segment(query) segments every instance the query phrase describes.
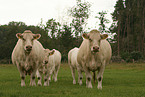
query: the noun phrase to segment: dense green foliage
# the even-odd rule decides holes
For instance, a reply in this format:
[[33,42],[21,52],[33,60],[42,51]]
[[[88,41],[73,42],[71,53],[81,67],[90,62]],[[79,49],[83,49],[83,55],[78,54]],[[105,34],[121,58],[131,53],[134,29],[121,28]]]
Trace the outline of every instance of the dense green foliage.
[[[144,97],[145,95],[145,64],[120,64],[112,63],[111,65],[107,65],[107,66],[104,73],[103,82],[103,89],[98,91],[97,86],[97,82],[94,86],[93,84],[93,89],[90,89],[86,88],[85,81],[85,75],[84,73],[83,84],[82,86],[77,85],[73,85],[72,80],[71,71],[68,65],[69,64],[62,64],[59,71],[58,76],[58,82],[50,82],[50,86],[49,87],[39,86],[33,87],[29,86],[30,77],[28,75],[26,78],[26,87],[21,87],[20,84],[20,77],[18,71],[16,67],[12,65],[0,65],[0,97]],[[76,74],[76,80],[77,78],[77,72]]]

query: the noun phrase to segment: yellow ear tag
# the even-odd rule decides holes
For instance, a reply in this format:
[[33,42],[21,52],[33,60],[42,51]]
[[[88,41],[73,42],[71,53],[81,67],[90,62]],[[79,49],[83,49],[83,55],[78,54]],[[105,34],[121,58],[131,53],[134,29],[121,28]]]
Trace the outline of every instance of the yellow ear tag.
[[49,55],[53,55],[55,51],[56,50],[52,50],[49,54]]
[[23,35],[21,33],[17,33],[16,36],[18,39],[22,39]]
[[88,39],[90,37],[86,34],[88,33],[83,33],[83,36],[82,34],[83,38]]

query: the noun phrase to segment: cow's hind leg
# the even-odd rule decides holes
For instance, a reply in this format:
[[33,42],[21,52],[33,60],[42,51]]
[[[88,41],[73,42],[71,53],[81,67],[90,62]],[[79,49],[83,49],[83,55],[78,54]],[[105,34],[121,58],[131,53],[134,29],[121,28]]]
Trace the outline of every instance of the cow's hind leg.
[[54,71],[54,81],[56,82],[57,81],[57,77],[60,66],[59,64],[58,67],[57,65]]
[[71,66],[70,65],[72,76],[73,80],[73,84],[76,84],[75,75],[75,68],[74,68]]

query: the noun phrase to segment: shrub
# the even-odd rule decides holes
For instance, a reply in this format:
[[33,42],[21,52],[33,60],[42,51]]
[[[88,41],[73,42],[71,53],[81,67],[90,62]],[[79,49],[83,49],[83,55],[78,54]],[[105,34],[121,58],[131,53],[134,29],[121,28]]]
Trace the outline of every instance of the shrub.
[[129,52],[125,52],[121,54],[121,58],[125,60],[127,62],[132,62],[134,58],[134,61],[137,61],[143,59],[143,56],[141,52],[137,51],[134,51],[130,53]]
[[131,61],[130,54],[129,52],[125,52],[121,53],[121,58],[127,62],[130,62]]
[[143,59],[143,56],[141,52],[137,51],[134,51],[130,53],[130,58],[135,60],[136,61],[141,60],[139,59]]
[[119,56],[112,56],[111,60],[113,61],[111,62],[123,62],[124,60]]

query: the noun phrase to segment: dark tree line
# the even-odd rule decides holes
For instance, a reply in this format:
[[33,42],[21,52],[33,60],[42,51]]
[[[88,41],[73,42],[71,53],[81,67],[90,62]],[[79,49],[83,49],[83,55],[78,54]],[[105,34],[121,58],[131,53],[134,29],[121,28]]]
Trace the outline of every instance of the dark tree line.
[[116,24],[112,30],[113,32],[114,30],[117,34],[117,38],[116,36],[117,42],[117,44],[115,49],[117,49],[117,55],[119,56],[126,52],[129,53],[136,51],[138,51],[145,55],[145,24],[144,26],[145,18],[145,9],[144,4],[145,6],[145,0],[118,0],[116,3],[114,12],[112,13],[113,19]]

